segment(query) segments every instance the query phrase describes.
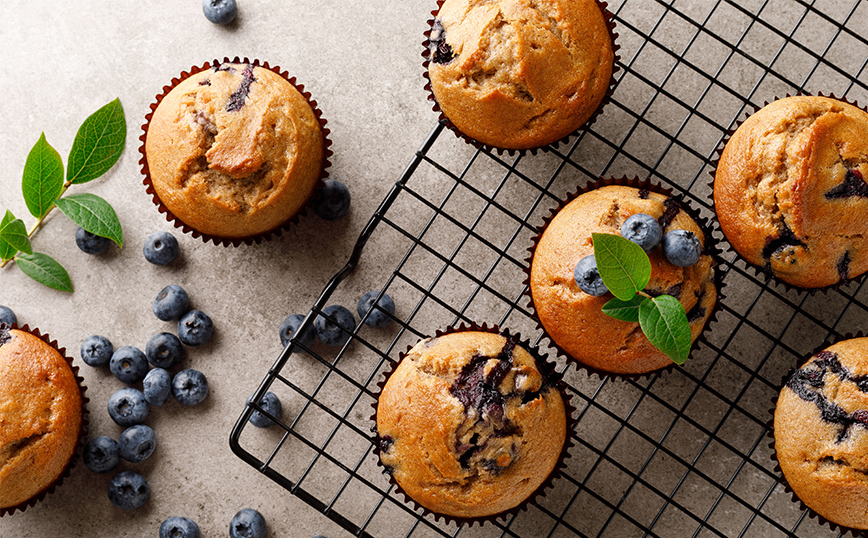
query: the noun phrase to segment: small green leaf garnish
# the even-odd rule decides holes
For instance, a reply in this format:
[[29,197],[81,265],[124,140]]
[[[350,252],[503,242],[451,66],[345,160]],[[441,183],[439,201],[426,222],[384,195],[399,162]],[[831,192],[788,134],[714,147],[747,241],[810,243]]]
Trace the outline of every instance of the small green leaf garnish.
[[92,180],[104,174],[115,164],[124,149],[126,134],[126,124],[123,109],[118,98],[98,110],[85,120],[79,129],[70,152],[67,171],[67,182],[71,184],[81,184]]
[[647,298],[639,305],[639,322],[643,332],[651,343],[679,365],[685,362],[689,354],[692,341],[690,327],[683,307],[677,299],[668,295],[663,295],[653,298]]
[[57,208],[79,226],[91,233],[114,241],[119,247],[123,246],[122,228],[119,220],[114,210],[110,204],[100,197],[89,193],[83,193],[65,197],[56,201]]
[[649,283],[651,272],[651,265],[648,256],[640,246],[618,235],[594,233],[592,237],[597,267],[603,281],[611,293],[617,298],[623,301],[629,301]]
[[619,320],[634,323],[639,321],[639,306],[646,298],[638,294],[628,301],[622,301],[616,298],[609,301],[602,307],[602,312],[609,316]]
[[30,212],[34,217],[39,218],[45,215],[63,191],[63,163],[60,155],[47,141],[43,132],[40,137],[29,153],[23,171],[22,190],[25,202]]
[[49,256],[41,253],[35,253],[31,254],[22,254],[16,257],[16,262],[21,271],[34,280],[49,287],[60,291],[73,292],[71,280],[67,272],[59,263]]
[[0,259],[6,260],[12,258],[18,251],[22,251],[26,253],[32,253],[31,247],[23,221],[15,218],[11,211],[8,210],[0,223]]

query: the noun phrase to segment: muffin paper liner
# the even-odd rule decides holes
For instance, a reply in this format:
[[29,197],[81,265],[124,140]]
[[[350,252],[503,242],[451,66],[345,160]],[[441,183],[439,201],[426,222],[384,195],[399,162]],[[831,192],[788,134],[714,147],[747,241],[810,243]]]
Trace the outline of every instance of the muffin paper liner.
[[[333,154],[330,148],[332,142],[329,138],[330,131],[326,126],[327,122],[318,106],[317,101],[313,100],[310,93],[305,91],[303,85],[297,82],[295,77],[289,77],[288,72],[280,70],[279,66],[272,66],[267,62],[261,62],[257,59],[250,60],[246,57],[242,59],[236,56],[233,60],[226,57],[221,61],[215,59],[200,66],[194,66],[172,79],[169,85],[163,86],[162,92],[155,96],[155,101],[150,104],[150,110],[145,117],[145,122],[142,126],[143,133],[138,137],[141,142],[139,149],[141,171],[144,177],[143,182],[159,212],[166,214],[166,220],[196,238],[200,238],[206,243],[211,241],[216,245],[239,247],[242,243],[248,245],[272,239],[298,222],[301,216],[306,215],[308,209],[314,201],[318,199],[321,187],[329,176],[330,158]],[[323,136],[323,153],[320,177],[309,200],[297,213],[275,228],[259,234],[240,238],[215,236],[201,232],[189,226],[171,212],[161,201],[153,186],[147,161],[146,144],[149,124],[157,107],[169,92],[186,79],[193,75],[224,63],[242,63],[270,70],[287,80],[307,101],[319,122]]]
[[483,143],[465,134],[454,125],[442,111],[433,92],[428,69],[430,62],[429,58],[430,35],[433,29],[434,22],[445,0],[437,0],[437,9],[431,11],[432,18],[427,21],[429,28],[424,33],[423,49],[422,56],[424,60],[422,64],[424,69],[423,76],[426,81],[424,88],[428,95],[427,99],[433,103],[432,110],[439,113],[439,120],[457,136],[478,149],[489,151],[495,151],[499,154],[507,153],[511,156],[517,155],[524,155],[528,152],[535,155],[539,149],[546,152],[553,150],[573,136],[590,127],[602,112],[603,107],[610,102],[612,95],[617,84],[616,74],[621,68],[617,65],[621,57],[618,53],[620,46],[616,40],[620,35],[615,31],[614,15],[608,10],[608,3],[601,0],[595,0],[602,13],[612,41],[612,48],[614,56],[611,77],[607,91],[596,109],[584,123],[572,132],[565,136],[544,146],[525,149],[519,149],[501,148]]
[[855,537],[868,537],[868,529],[860,529],[844,526],[827,519],[815,511],[801,500],[788,483],[779,464],[776,453],[774,433],[774,417],[777,403],[781,392],[786,385],[787,381],[794,372],[799,369],[814,356],[818,353],[835,344],[847,340],[865,337],[865,333],[861,331],[854,334],[848,333],[839,338],[827,339],[810,353],[805,355],[795,367],[790,368],[782,378],[777,394],[771,400],[772,406],[769,411],[770,418],[766,423],[767,428],[766,435],[772,440],[768,446],[772,451],[769,458],[775,463],[774,472],[778,475],[777,481],[784,486],[785,492],[790,494],[792,502],[799,504],[801,510],[806,511],[811,519],[816,519],[820,525],[827,526],[833,531],[845,536],[848,532]]
[[[765,267],[754,264],[745,259],[738,251],[734,249],[727,239],[728,246],[725,250],[734,254],[745,263],[746,267],[758,278],[781,285],[785,290],[812,295],[819,291],[825,294],[832,290],[837,290],[854,282],[861,282],[868,272],[858,275],[828,286],[813,288],[804,288],[789,283],[776,276],[773,272]],[[719,230],[721,236],[726,239],[719,221],[714,200],[714,184],[716,173],[723,150],[736,130],[752,115],[771,103],[779,100],[783,97],[776,97],[769,101],[765,101],[762,106],[754,106],[752,113],[748,112],[742,120],[736,122],[735,126],[727,131],[715,150],[716,156],[710,163],[712,168],[709,172],[711,179],[708,185],[711,190],[711,202],[714,215],[713,222],[714,229]],[[834,99],[861,109],[868,112],[868,108],[859,106],[855,100],[851,101],[843,97],[837,97],[833,94],[825,95],[819,91],[816,96]],[[805,92],[798,92],[792,95],[787,93],[783,98],[797,96],[813,96],[813,94]]]
[[66,355],[66,349],[58,347],[57,340],[51,340],[48,334],[41,334],[38,328],[31,328],[26,324],[22,326],[12,323],[11,328],[34,335],[59,352],[69,365],[80,391],[82,402],[82,407],[80,431],[73,454],[60,476],[41,491],[29,499],[15,506],[4,508],[0,507],[0,517],[13,514],[17,511],[22,512],[27,508],[36,505],[63,483],[64,479],[68,477],[80,458],[87,436],[89,422],[88,418],[89,412],[87,406],[89,400],[85,395],[87,388],[84,384],[84,379],[79,374],[79,367],[74,364],[72,359]]
[[565,350],[549,335],[538,316],[532,295],[530,283],[533,257],[539,241],[548,226],[560,210],[581,195],[596,189],[613,185],[644,189],[673,198],[679,203],[681,210],[688,214],[704,232],[705,238],[704,252],[712,257],[714,264],[714,280],[717,293],[717,298],[699,335],[693,342],[685,365],[705,341],[704,336],[712,324],[717,321],[717,316],[721,309],[725,295],[722,290],[725,286],[720,268],[722,261],[718,247],[707,219],[700,216],[698,211],[687,205],[682,195],[669,188],[653,183],[649,180],[641,180],[637,177],[630,178],[623,176],[619,178],[600,178],[569,194],[557,205],[536,229],[536,234],[532,239],[532,246],[527,249],[529,254],[525,261],[524,271],[526,275],[524,292],[527,297],[531,317],[558,355],[590,375],[595,374],[602,380],[608,377],[612,379],[629,379],[634,380],[649,379],[655,375],[669,373],[677,366],[674,362],[662,368],[643,373],[633,374],[615,373],[593,367],[585,364]]
[[446,523],[453,523],[460,527],[463,523],[471,526],[477,523],[481,525],[500,519],[504,520],[526,510],[530,504],[537,504],[538,499],[545,497],[545,490],[553,487],[554,480],[561,475],[566,467],[566,459],[570,457],[569,450],[575,446],[571,437],[576,431],[577,420],[573,417],[576,409],[571,403],[571,399],[562,380],[562,374],[557,373],[555,369],[557,365],[531,345],[529,339],[522,340],[519,333],[512,333],[507,329],[501,329],[496,324],[489,326],[485,323],[479,325],[474,322],[467,325],[463,323],[457,326],[449,326],[445,329],[436,331],[434,337],[460,332],[473,331],[497,334],[514,340],[536,359],[537,366],[545,370],[556,381],[553,385],[561,395],[565,407],[566,423],[566,436],[560,455],[552,471],[534,492],[514,508],[490,515],[472,518],[464,518],[438,513],[420,504],[407,494],[391,473],[387,471],[380,459],[380,437],[377,431],[377,415],[379,396],[391,376],[416,344],[409,345],[407,350],[399,355],[399,360],[391,364],[389,370],[384,373],[384,378],[376,384],[378,389],[375,402],[371,404],[374,409],[372,430],[375,434],[373,451],[377,458],[377,464],[388,477],[390,483],[403,498],[406,504],[410,504],[417,513],[421,510],[423,517],[432,516],[438,523],[441,519]]

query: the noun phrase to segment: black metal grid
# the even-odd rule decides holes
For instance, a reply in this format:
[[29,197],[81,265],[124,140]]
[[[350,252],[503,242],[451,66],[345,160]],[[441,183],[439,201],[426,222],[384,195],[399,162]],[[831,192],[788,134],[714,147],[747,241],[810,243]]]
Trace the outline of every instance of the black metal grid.
[[[359,323],[347,344],[338,350],[292,342],[268,372],[253,401],[270,389],[284,402],[284,418],[275,429],[259,430],[246,423],[256,404],[246,406],[229,440],[237,455],[357,536],[500,536],[523,537],[684,536],[841,536],[807,517],[780,484],[770,454],[767,423],[772,400],[784,374],[825,339],[865,329],[868,291],[856,284],[826,294],[804,295],[767,283],[729,253],[723,267],[727,296],[716,324],[704,334],[694,357],[682,368],[640,381],[598,379],[560,361],[577,413],[578,425],[566,472],[538,504],[503,522],[463,528],[419,515],[394,492],[372,455],[371,408],[383,370],[415,341],[449,325],[470,321],[495,323],[516,330],[548,350],[530,316],[523,284],[526,253],[535,229],[563,195],[599,176],[645,176],[678,190],[706,217],[711,216],[709,172],[723,136],[746,112],[774,98],[801,91],[836,95],[867,102],[868,43],[862,34],[868,20],[868,6],[849,0],[719,0],[701,1],[625,0],[611,4],[621,47],[617,88],[604,113],[590,129],[552,151],[515,157],[474,150],[438,124],[364,230],[346,267],[332,278],[304,321],[307,326],[328,303],[355,304],[355,266],[396,300],[398,311],[390,328],[375,330]],[[396,261],[394,268],[365,263],[368,251]]]

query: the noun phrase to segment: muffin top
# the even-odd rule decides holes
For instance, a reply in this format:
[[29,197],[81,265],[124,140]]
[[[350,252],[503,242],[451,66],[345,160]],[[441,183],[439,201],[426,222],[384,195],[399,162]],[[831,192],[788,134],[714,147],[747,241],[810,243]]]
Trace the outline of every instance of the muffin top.
[[439,10],[430,35],[429,74],[433,93],[444,114],[462,133],[483,143],[499,148],[520,149],[540,147],[569,135],[588,120],[604,98],[611,80],[614,56],[612,39],[602,12],[595,0],[446,0]]
[[868,236],[864,233],[868,212],[868,113],[841,101],[824,97],[798,96],[777,100],[747,118],[726,143],[715,175],[714,198],[718,220],[729,243],[750,263],[763,267],[785,282],[802,288],[817,288],[836,284],[868,271]]
[[413,347],[388,379],[379,397],[376,416],[381,461],[408,496],[433,512],[460,518],[470,518],[494,515],[518,506],[542,485],[555,468],[566,438],[566,410],[554,377],[512,338],[480,331],[463,331],[423,340]]
[[787,482],[799,498],[813,510],[834,523],[860,529],[868,529],[868,412],[868,338],[858,338],[840,342],[815,355],[799,369],[793,372],[780,393],[774,416],[774,433],[776,456]]
[[0,508],[14,507],[30,499],[51,485],[58,479],[73,456],[80,432],[82,417],[82,398],[80,390],[70,366],[58,350],[32,334],[18,330],[10,330],[0,323]]
[[324,162],[324,146],[322,129],[308,101],[283,77],[268,69],[252,65],[226,63],[192,75],[173,88],[159,103],[148,126],[145,150],[151,182],[162,203],[181,221],[197,231],[216,237],[239,238],[255,236],[278,228],[299,212],[312,195],[319,180]]
[[[673,362],[646,339],[638,323],[617,320],[604,314],[600,308],[613,298],[610,292],[596,297],[583,292],[575,282],[574,271],[577,262],[594,253],[592,233],[605,233],[619,235],[622,223],[633,214],[644,213],[658,220],[664,233],[678,228],[694,232],[705,250],[706,242],[702,229],[681,207],[675,198],[633,187],[612,185],[591,190],[579,196],[561,209],[544,230],[536,245],[531,263],[530,290],[535,311],[544,329],[555,344],[575,359],[589,367],[607,372],[623,374],[641,374],[662,368]],[[688,267],[677,267],[667,260],[659,246],[648,252],[652,268],[649,284],[644,291],[650,295],[669,294],[679,300],[687,314],[693,341],[700,334],[717,300],[713,258],[704,250],[698,262]]]

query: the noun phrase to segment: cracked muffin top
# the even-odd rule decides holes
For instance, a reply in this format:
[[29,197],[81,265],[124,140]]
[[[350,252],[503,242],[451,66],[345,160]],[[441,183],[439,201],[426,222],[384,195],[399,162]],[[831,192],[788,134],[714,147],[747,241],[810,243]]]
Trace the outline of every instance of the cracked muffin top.
[[18,330],[10,330],[0,323],[0,508],[11,508],[27,501],[52,485],[61,475],[73,456],[80,433],[82,417],[82,398],[80,389],[70,366],[58,350],[32,334]]
[[463,331],[423,340],[413,347],[388,379],[379,397],[376,418],[381,462],[409,497],[433,512],[459,518],[473,518],[491,516],[518,506],[543,484],[556,467],[566,438],[566,410],[554,374],[518,344],[514,338],[481,331]]
[[595,0],[446,0],[440,8],[431,30],[428,68],[432,91],[443,113],[464,134],[485,144],[504,149],[526,149],[540,147],[565,137],[583,125],[597,109],[605,96],[612,77],[614,54],[612,39],[603,14]]
[[678,228],[695,233],[704,250],[698,262],[688,267],[678,267],[668,261],[659,247],[648,252],[652,267],[651,277],[645,292],[651,295],[669,294],[679,300],[687,314],[693,342],[698,337],[710,316],[717,299],[713,258],[707,251],[705,234],[675,198],[629,186],[612,185],[594,189],[582,194],[559,210],[540,236],[531,259],[530,291],[534,309],[544,329],[553,342],[574,359],[593,369],[620,374],[644,374],[672,364],[671,360],[647,340],[638,323],[617,320],[603,313],[601,309],[613,296],[608,292],[599,296],[592,296],[581,290],[575,281],[574,270],[578,261],[593,253],[592,233],[605,233],[619,235],[623,222],[632,215],[642,212],[658,220],[664,233]]
[[779,396],[774,415],[774,435],[776,456],[785,478],[799,499],[820,515],[837,524],[860,529],[868,529],[868,338],[858,338],[839,342],[818,353],[790,375]]
[[868,271],[868,183],[868,113],[841,101],[824,97],[798,96],[777,100],[747,118],[729,139],[721,155],[714,181],[714,203],[721,228],[734,249],[748,261],[791,285],[803,288],[818,288],[844,282]]
[[190,76],[175,87],[159,103],[148,126],[145,150],[151,182],[161,202],[181,221],[197,231],[216,237],[231,238],[252,237],[279,228],[297,214],[311,197],[320,178],[324,160],[324,145],[322,129],[308,101],[283,77],[268,69],[247,64],[224,63]]

